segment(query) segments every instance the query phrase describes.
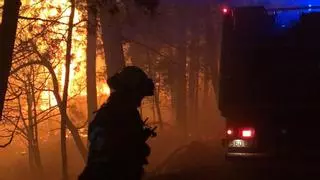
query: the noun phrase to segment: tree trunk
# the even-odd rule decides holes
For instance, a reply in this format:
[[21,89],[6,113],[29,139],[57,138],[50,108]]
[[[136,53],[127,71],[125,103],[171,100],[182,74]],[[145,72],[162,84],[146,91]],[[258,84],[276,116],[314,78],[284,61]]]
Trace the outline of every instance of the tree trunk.
[[[63,103],[62,99],[60,95],[59,86],[59,82],[55,71],[51,63],[35,49],[37,53],[37,54],[41,60],[37,64],[44,66],[48,70],[50,74],[52,79],[53,89],[53,93],[59,109],[61,115],[61,119],[64,118],[63,121],[66,121],[66,124],[72,135],[75,143],[82,157],[84,162],[86,161],[87,157],[87,151],[86,147],[82,141],[77,128],[76,127],[69,118],[67,114],[66,107]],[[64,84],[69,84],[67,83],[66,83]]]
[[194,116],[193,116],[194,118],[196,131],[197,135],[199,135],[201,131],[200,130],[200,126],[202,122],[200,121],[199,114],[199,72],[200,70],[199,65],[199,61],[198,64],[197,69],[195,73],[196,75],[195,84],[194,101],[194,111],[193,109]]
[[[196,80],[196,64],[197,58],[195,54],[196,44],[197,43],[194,39],[189,46],[188,51],[189,51],[188,55],[189,54],[190,59],[188,71],[188,94],[188,122],[193,128],[194,118],[195,99]],[[194,36],[193,38],[195,38]]]
[[203,89],[203,93],[202,108],[205,112],[206,111],[209,103],[207,102],[210,101],[209,90],[209,84],[211,77],[210,79],[211,74],[210,73],[210,69],[207,67],[202,68],[204,69],[204,77],[203,84],[204,82]]
[[34,161],[36,166],[37,172],[36,171],[37,178],[42,179],[43,177],[43,166],[41,160],[38,137],[39,139],[38,129],[37,102],[36,96],[35,92],[36,90],[34,86],[35,80],[35,71],[33,67],[34,66],[31,66],[32,74],[33,75],[29,76],[28,81],[30,88],[30,95],[31,100],[30,104],[32,107],[32,111],[30,114],[31,116],[32,112],[34,114],[30,117],[33,121],[33,125],[31,127],[32,132],[33,136],[32,138],[33,142],[32,145],[34,157]]
[[97,31],[97,11],[95,3],[91,0],[87,0],[88,6],[88,14],[87,35],[87,67],[86,71],[87,75],[87,104],[88,122],[89,122],[94,119],[93,118],[93,113],[97,108],[97,100],[96,79],[96,63]]
[[68,28],[67,42],[66,57],[65,67],[66,67],[65,81],[63,90],[62,109],[63,113],[61,115],[61,144],[62,167],[62,178],[63,180],[67,180],[68,178],[67,150],[66,143],[66,134],[67,118],[68,120],[67,113],[68,92],[69,86],[70,71],[71,59],[72,55],[71,54],[72,43],[73,23],[75,12],[75,0],[70,0],[71,4],[71,11],[69,19]]
[[117,15],[117,13],[114,14],[110,12],[110,5],[106,3],[106,4],[101,7],[100,12],[100,17],[102,29],[103,46],[104,48],[105,58],[107,69],[107,76],[110,77],[116,73],[118,71],[125,66],[125,61],[123,52],[122,41],[121,23],[119,21]]
[[190,59],[189,68],[188,95],[188,123],[190,127],[193,127],[190,130],[196,133],[197,131],[199,120],[197,115],[198,103],[198,92],[199,66],[199,58],[198,43],[200,43],[196,40],[194,40],[189,47],[189,55]]
[[160,126],[160,130],[161,128],[162,130],[164,125],[162,116],[160,106],[159,90],[160,89],[156,90],[156,93],[154,97],[154,101],[157,114],[159,126]]
[[64,111],[65,107],[63,105],[61,97],[59,91],[59,83],[57,77],[53,68],[49,62],[47,61],[43,61],[44,64],[43,64],[48,70],[52,77],[53,86],[54,88],[53,92],[58,105],[61,116],[65,116],[64,117],[66,121],[66,124],[72,135],[75,143],[84,161],[86,161],[87,157],[87,151],[86,147],[82,141],[78,131],[76,127],[69,118],[65,109]]
[[[61,149],[62,165],[62,178],[63,180],[67,180],[68,178],[68,168],[67,155],[66,138],[66,119],[65,115],[61,115],[61,140],[60,140],[61,145]],[[65,106],[64,108],[66,108]]]
[[155,98],[153,98],[152,105],[152,119],[156,122],[157,117],[156,114],[156,105]]
[[160,77],[161,77],[159,74],[158,84],[159,84],[156,88],[156,93],[155,91],[154,99],[156,107],[157,114],[158,118],[159,126],[160,124],[160,129],[163,129],[163,122],[160,106],[160,87],[161,89],[160,84],[161,80]]
[[207,46],[206,53],[206,63],[208,63],[210,69],[211,75],[212,84],[214,88],[215,94],[218,94],[218,89],[219,91],[218,85],[219,67],[220,51],[221,31],[221,19],[222,21],[221,13],[217,13],[215,12],[218,7],[214,7],[214,5],[211,6],[213,7],[208,7],[208,14],[206,18],[206,39],[207,43],[206,48]]
[[[176,117],[176,107],[177,109],[176,100],[176,95],[177,95],[175,87],[175,62],[170,61],[172,62],[169,63],[168,72],[168,81],[169,89],[171,97],[171,101],[172,117]],[[169,58],[171,59],[175,59],[173,52],[174,51],[170,51],[169,54]]]
[[186,57],[187,59],[186,53],[186,49],[185,45],[181,44],[178,50],[177,55],[178,64],[175,64],[175,71],[176,77],[174,85],[175,85],[175,90],[176,96],[175,94],[176,100],[176,119],[179,127],[184,135],[187,135],[187,122],[186,118],[187,118],[186,112],[187,108],[186,102],[187,94],[186,90],[187,86],[186,77]]
[[171,80],[173,80],[173,97],[175,109],[176,114],[175,115],[176,123],[183,136],[187,137],[188,132],[187,131],[187,117],[186,113],[187,109],[187,82],[186,73],[187,51],[187,44],[186,37],[187,39],[186,22],[187,21],[186,16],[187,15],[186,10],[188,1],[187,3],[180,4],[176,7],[174,14],[174,21],[176,25],[174,32],[171,36],[174,40],[176,48],[175,49],[173,61],[170,68],[170,72]]
[[[33,116],[34,124],[33,128],[34,134],[34,142],[33,144],[35,163],[37,170],[38,177],[39,179],[43,179],[43,167],[40,154],[39,143],[38,138],[39,140],[38,125],[37,106],[37,102],[35,93],[36,89],[35,90],[34,85],[35,79],[31,79],[33,80],[30,83],[31,89],[31,93],[33,105]],[[32,67],[32,69],[34,73],[34,69]],[[32,77],[34,78],[34,74]]]
[[29,80],[26,85],[25,83],[26,94],[27,96],[27,103],[28,119],[28,123],[27,127],[28,131],[28,146],[29,160],[29,164],[32,176],[33,175],[35,175],[37,171],[36,172],[35,164],[34,147],[34,132],[33,128],[34,124],[32,114],[32,102],[31,93],[29,88],[28,85],[30,82]]
[[34,175],[36,173],[36,169],[34,161],[34,150],[33,145],[32,147],[33,142],[31,138],[32,138],[32,136],[28,136],[28,158],[29,166],[31,174],[32,175]]
[[1,121],[2,112],[4,104],[6,91],[7,89],[8,78],[9,76],[12,63],[12,57],[14,46],[15,39],[16,35],[17,26],[19,11],[21,5],[21,1],[19,0],[4,0],[4,4],[2,16],[2,22],[0,26],[0,119]]
[[38,171],[39,177],[41,180],[43,177],[43,167],[40,154],[39,144],[40,143],[36,142],[34,144],[34,152],[35,164]]
[[155,90],[154,94],[153,101],[152,100],[153,106],[152,106],[154,121],[157,114],[158,119],[157,123],[159,123],[160,129],[163,129],[163,121],[161,113],[160,104],[160,94],[161,78],[160,74],[157,75],[156,71],[155,73],[155,69],[154,64],[157,62],[154,62],[148,49],[146,52],[146,56],[145,56],[148,63],[148,74],[153,80],[155,84]]

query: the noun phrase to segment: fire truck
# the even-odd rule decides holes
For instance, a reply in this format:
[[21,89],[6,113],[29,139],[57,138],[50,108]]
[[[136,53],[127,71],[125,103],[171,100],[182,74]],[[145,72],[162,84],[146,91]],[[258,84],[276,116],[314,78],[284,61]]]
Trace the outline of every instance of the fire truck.
[[226,157],[262,157],[313,158],[317,155],[320,148],[320,29],[320,6],[307,5],[302,7],[268,8],[261,6],[252,6],[231,8],[227,7],[222,8],[223,19],[222,28],[221,57],[219,64],[218,97],[218,106],[223,116],[226,120],[226,128],[223,143],[226,150]]

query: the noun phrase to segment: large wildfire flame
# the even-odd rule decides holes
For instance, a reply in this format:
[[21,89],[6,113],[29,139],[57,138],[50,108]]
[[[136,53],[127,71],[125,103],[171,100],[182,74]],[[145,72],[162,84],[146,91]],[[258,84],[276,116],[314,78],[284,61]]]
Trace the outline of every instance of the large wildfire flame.
[[[86,33],[84,23],[78,23],[82,21],[82,13],[76,9],[75,13],[74,22],[79,24],[79,26],[75,26],[73,30],[72,59],[70,70],[70,74],[69,95],[71,97],[76,95],[85,96],[87,95],[84,84],[85,84],[86,76]],[[38,18],[45,19],[53,19],[59,15],[62,9],[63,15],[59,20],[61,24],[53,26],[53,30],[58,34],[64,34],[68,28],[66,24],[67,24],[69,20],[69,16],[71,12],[70,4],[68,0],[49,0],[40,2],[39,0],[23,0],[23,6],[32,6],[32,7],[40,10]],[[56,101],[52,92],[50,91],[44,91],[41,95],[42,102],[40,108],[43,110],[55,105],[56,105]],[[66,68],[65,70],[64,60],[55,67],[56,73],[61,76],[58,76],[60,83],[60,94],[64,86]],[[97,90],[98,96],[103,95],[110,95],[110,90],[105,82],[97,82]],[[65,53],[56,58],[64,59],[65,57],[66,43],[64,42],[59,43],[61,44],[57,44],[57,48],[59,48]],[[45,52],[47,49],[47,45],[38,42],[37,45],[40,51]],[[40,26],[44,21],[37,21]],[[31,12],[24,15],[30,17]],[[46,85],[50,86],[49,84]]]
[[[25,128],[33,122],[37,122],[40,128],[46,131],[39,131],[39,139],[46,141],[50,135],[56,133],[55,129],[60,126],[55,121],[60,114],[56,107],[57,102],[53,92],[53,79],[48,70],[42,63],[24,66],[26,64],[37,61],[48,62],[53,68],[58,81],[59,94],[62,95],[65,79],[66,37],[71,10],[69,0],[22,0],[22,5],[20,9],[20,18],[18,24],[12,67],[14,73],[10,76],[8,90],[6,95],[7,100],[4,116],[8,125],[16,126],[15,122],[18,122],[19,127]],[[75,10],[73,33],[72,40],[71,61],[68,93],[70,99],[68,112],[71,120],[76,119],[75,124],[83,127],[86,119],[86,104],[84,103],[87,95],[86,86],[86,55],[87,43],[86,20],[86,12],[81,8]],[[98,103],[100,104],[110,95],[110,90],[105,81],[104,75],[104,64],[97,53],[97,87]],[[3,4],[3,0],[0,0],[0,8]],[[23,141],[17,141],[23,147]],[[31,104],[29,100],[32,100]]]

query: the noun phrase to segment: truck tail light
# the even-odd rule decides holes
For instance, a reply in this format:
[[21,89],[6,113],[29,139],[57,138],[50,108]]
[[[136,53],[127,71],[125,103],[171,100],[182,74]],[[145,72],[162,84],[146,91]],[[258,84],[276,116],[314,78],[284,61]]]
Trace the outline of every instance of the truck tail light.
[[223,14],[227,14],[229,11],[229,9],[225,7],[223,8],[222,9]]
[[240,134],[241,132],[241,137],[246,138],[253,138],[255,134],[255,130],[252,128],[243,128],[245,129],[241,129]]
[[255,129],[250,127],[251,128],[227,128],[226,130],[226,134],[228,137],[241,138],[254,138],[255,136]]

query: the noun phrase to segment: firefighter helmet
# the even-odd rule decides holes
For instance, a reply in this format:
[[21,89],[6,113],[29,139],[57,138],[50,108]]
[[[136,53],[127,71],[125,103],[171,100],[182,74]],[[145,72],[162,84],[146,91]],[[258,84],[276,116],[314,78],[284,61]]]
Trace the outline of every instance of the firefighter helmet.
[[154,95],[154,84],[152,80],[153,79],[148,78],[147,74],[141,69],[139,67],[133,66],[128,66],[126,67],[125,67],[119,72],[114,75],[107,80],[108,85],[111,89],[116,91],[125,93],[130,92],[139,93],[139,95],[146,96],[150,96]]

